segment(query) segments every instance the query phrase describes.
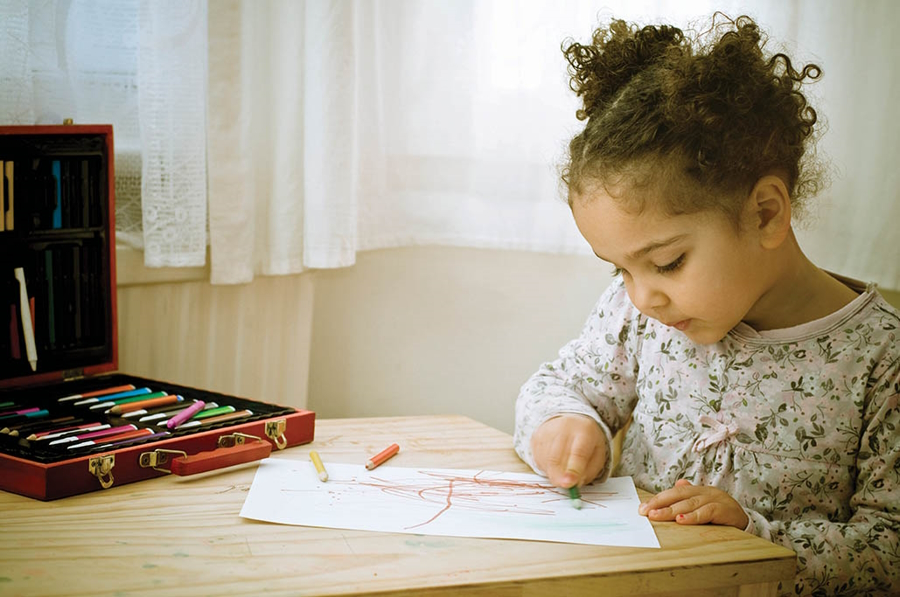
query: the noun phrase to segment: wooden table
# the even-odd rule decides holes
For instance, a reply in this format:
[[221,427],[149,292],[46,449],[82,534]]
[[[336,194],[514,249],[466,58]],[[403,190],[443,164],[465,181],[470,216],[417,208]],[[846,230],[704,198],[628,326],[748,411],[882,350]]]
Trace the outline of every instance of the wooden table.
[[[471,595],[485,596],[542,595],[645,595],[740,596],[775,595],[778,581],[792,582],[796,558],[791,551],[735,529],[711,526],[681,527],[673,523],[654,524],[662,549],[602,547],[530,541],[461,538],[339,530],[268,524],[238,517],[257,466],[252,464],[194,477],[164,477],[47,503],[0,491],[0,592],[4,595],[94,596],[199,595]],[[511,436],[459,415],[385,418],[318,420],[315,442],[273,454],[274,458],[307,459],[308,450],[317,449],[325,461],[360,463],[389,443],[398,442],[402,449],[390,465],[531,472],[513,452]]]

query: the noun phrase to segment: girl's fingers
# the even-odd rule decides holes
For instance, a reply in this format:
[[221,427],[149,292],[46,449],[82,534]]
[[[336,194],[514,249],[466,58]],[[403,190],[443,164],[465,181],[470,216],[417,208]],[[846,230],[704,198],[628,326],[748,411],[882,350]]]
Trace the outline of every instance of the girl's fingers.
[[[696,487],[687,482],[686,484],[678,485],[674,488],[661,492],[639,507],[639,513],[643,515],[649,515],[655,511],[657,515],[666,515],[668,510],[672,508],[677,504],[689,500],[700,500],[693,502],[695,507],[700,505],[703,501],[698,498],[702,495],[702,487]],[[686,512],[683,506],[676,510],[673,515]],[[671,516],[663,519],[666,520],[672,520]],[[663,520],[654,516],[650,516],[657,520]]]
[[676,514],[675,521],[680,524],[706,524],[713,521],[718,508],[715,503],[706,503],[695,509],[686,513]]
[[550,444],[547,467],[544,469],[549,479],[555,486],[562,486],[566,479],[566,474],[569,456],[571,437],[564,434],[556,434]]
[[568,455],[564,472],[561,481],[563,487],[570,487],[574,485],[582,483],[590,463],[596,451],[596,443],[593,438],[583,434],[577,434],[572,439],[571,443],[567,448]]
[[665,490],[655,495],[645,503],[641,504],[639,508],[639,513],[645,515],[649,512],[667,507],[685,497],[681,489],[677,487],[676,488]]

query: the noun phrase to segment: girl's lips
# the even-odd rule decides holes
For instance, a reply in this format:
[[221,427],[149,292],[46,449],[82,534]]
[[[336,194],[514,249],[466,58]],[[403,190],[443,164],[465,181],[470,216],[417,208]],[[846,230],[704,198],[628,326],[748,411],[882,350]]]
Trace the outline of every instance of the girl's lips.
[[672,326],[680,331],[684,331],[690,324],[691,319],[684,319],[686,320],[679,321],[673,324],[671,324],[671,328]]

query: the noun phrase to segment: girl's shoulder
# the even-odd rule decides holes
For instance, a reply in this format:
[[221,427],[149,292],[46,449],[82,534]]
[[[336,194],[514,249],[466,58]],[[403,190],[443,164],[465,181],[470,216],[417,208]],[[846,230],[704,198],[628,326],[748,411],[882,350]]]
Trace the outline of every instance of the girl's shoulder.
[[900,330],[900,310],[893,306],[879,293],[875,284],[866,284],[849,278],[833,275],[859,294],[855,299],[837,311],[822,318],[792,327],[759,332],[742,323],[735,327],[728,335],[735,340],[752,345],[793,345],[811,342],[820,344],[824,342],[848,342],[870,344],[873,342],[886,348],[891,344],[896,350],[896,338]]

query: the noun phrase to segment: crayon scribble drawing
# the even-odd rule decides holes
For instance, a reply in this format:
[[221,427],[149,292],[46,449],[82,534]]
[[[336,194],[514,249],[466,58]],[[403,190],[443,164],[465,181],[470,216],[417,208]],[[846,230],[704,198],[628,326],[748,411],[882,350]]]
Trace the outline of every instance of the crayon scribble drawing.
[[[428,502],[439,508],[434,515],[425,521],[411,525],[406,530],[424,527],[453,508],[481,512],[492,512],[499,515],[513,513],[540,516],[553,516],[559,503],[570,503],[569,498],[546,481],[541,482],[499,478],[494,478],[484,471],[460,474],[433,470],[416,470],[420,477],[410,481],[385,479],[374,473],[371,479],[354,479],[343,483],[373,488],[385,494],[408,500]],[[598,498],[614,499],[615,495],[611,490],[591,496],[595,499],[583,501],[587,507],[607,508]]]
[[532,474],[473,470],[406,468],[383,466],[369,472],[361,465],[326,463],[330,481],[320,482],[310,462],[271,458],[262,461],[241,512],[241,517],[277,523],[334,528],[450,536],[504,538],[637,547],[660,547],[649,521],[637,513],[639,500],[631,478],[622,477],[582,488],[582,510],[575,509],[566,493],[548,483],[545,478]]

